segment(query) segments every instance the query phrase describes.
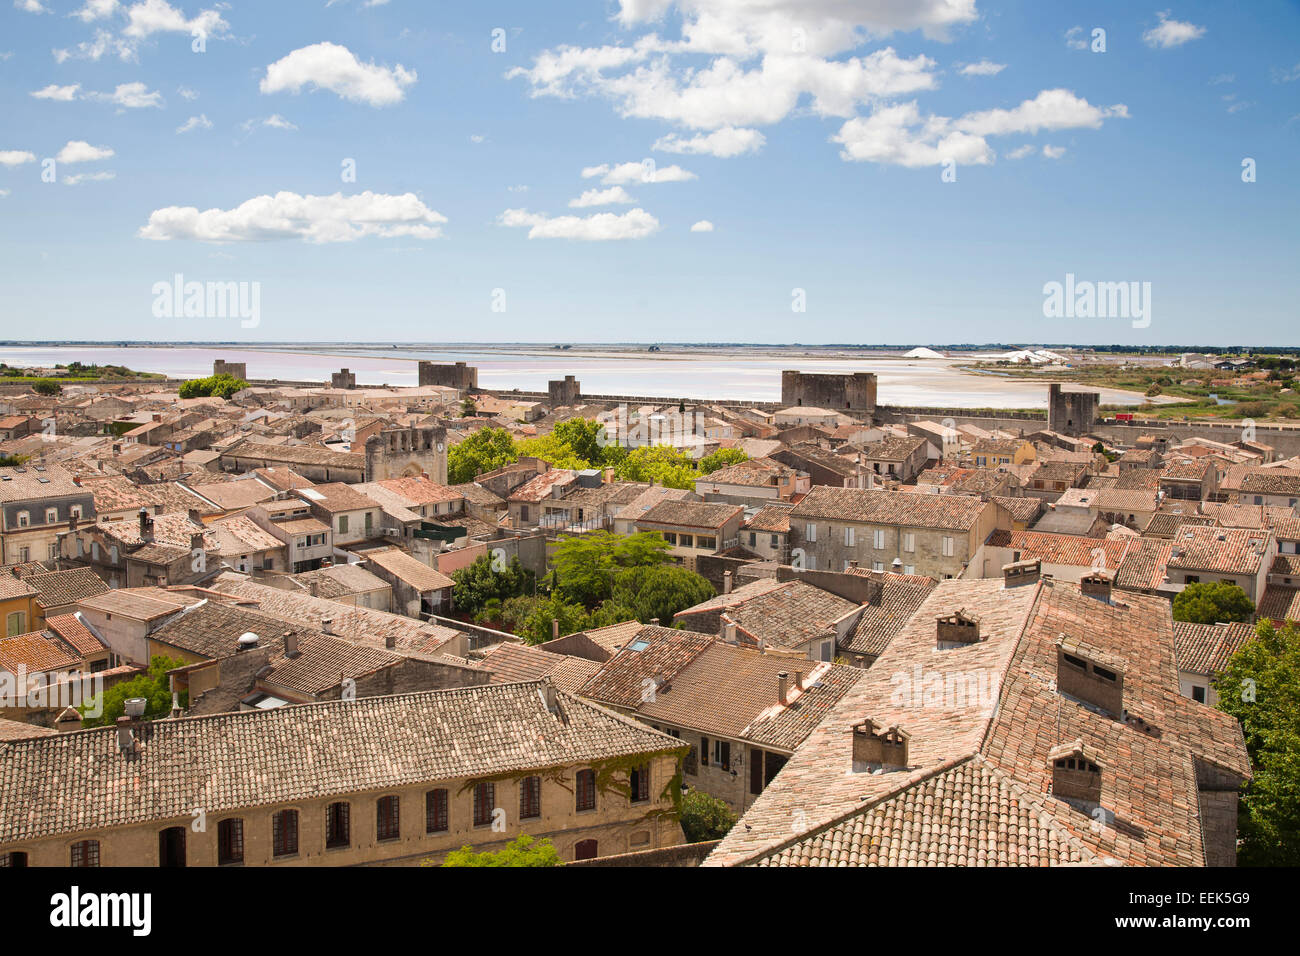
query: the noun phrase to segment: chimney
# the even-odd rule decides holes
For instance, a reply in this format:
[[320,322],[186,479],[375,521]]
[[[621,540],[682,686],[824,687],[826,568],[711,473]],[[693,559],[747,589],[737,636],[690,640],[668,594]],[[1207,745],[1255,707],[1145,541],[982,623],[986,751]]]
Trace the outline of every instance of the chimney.
[[74,485],[80,487],[82,483],[82,478],[78,475],[73,475],[72,478]]
[[82,729],[82,718],[79,712],[73,707],[67,707],[58,716],[55,723],[55,729],[60,733]]
[[119,749],[123,754],[134,753],[136,744],[133,731],[134,721],[130,716],[121,716],[116,719],[117,738]]
[[172,704],[170,714],[171,718],[176,719],[182,717],[182,710],[180,706],[178,693],[173,692],[172,699]]
[[802,691],[802,671],[795,671],[794,673],[793,690],[798,691]]
[[395,635],[391,633],[385,636],[385,648],[389,650],[395,649]]
[[552,639],[558,639],[560,635],[560,623],[557,617],[552,619]]
[[148,538],[150,521],[147,507],[142,506],[138,512],[139,532],[141,538]]
[[1059,692],[1099,709],[1118,719],[1124,715],[1123,696],[1124,669],[1121,662],[1097,649],[1078,641],[1067,640],[1063,635],[1057,642],[1058,655],[1056,684]]
[[784,705],[788,703],[787,696],[787,688],[789,675],[788,672],[783,671],[778,673],[778,699],[780,704]]
[[1084,576],[1080,581],[1080,587],[1082,594],[1096,598],[1106,603],[1110,603],[1112,590],[1112,578],[1104,572],[1097,571]]
[[973,617],[966,615],[963,608],[947,615],[936,618],[936,647],[945,648],[976,643],[981,640],[979,621]]
[[1030,559],[1011,563],[1003,566],[1004,588],[1010,588],[1037,582],[1041,576],[1041,559]]
[[204,533],[200,531],[196,531],[190,534],[190,542],[191,552],[204,550]]
[[650,625],[657,626],[660,624],[660,620],[657,616],[650,619]]
[[910,736],[896,725],[887,727],[879,726],[873,719],[867,718],[852,727],[853,741],[853,772],[865,772],[880,769],[899,769],[908,767],[908,749]]
[[332,628],[333,620],[332,618],[323,618],[321,621],[320,628],[323,633],[331,635],[333,634]]
[[849,562],[849,569],[857,569],[859,565],[857,559],[851,559]]
[[1089,804],[1100,805],[1102,792],[1102,766],[1094,754],[1085,747],[1080,739],[1056,747],[1048,753],[1049,766],[1052,776],[1052,795],[1063,800],[1081,801]]
[[733,574],[730,570],[723,573],[723,594],[727,594],[731,592],[733,583]]
[[722,633],[725,641],[732,644],[737,643],[737,623],[724,615],[721,619],[723,629]]
[[545,678],[542,683],[541,691],[546,708],[553,715],[559,716],[558,694],[554,685],[549,678]]
[[293,658],[300,656],[299,645],[299,638],[297,634],[293,632],[287,631],[284,635],[284,643],[286,656]]

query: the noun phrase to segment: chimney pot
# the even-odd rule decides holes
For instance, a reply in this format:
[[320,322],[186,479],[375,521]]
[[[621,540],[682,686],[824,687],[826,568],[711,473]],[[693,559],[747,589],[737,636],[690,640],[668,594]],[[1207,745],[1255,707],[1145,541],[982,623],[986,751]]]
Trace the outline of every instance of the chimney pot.
[[1042,577],[1041,559],[1029,559],[1003,565],[1004,587],[1014,587],[1037,582]]
[[321,629],[324,634],[333,634],[332,627],[333,622],[332,618],[323,618],[321,622]]
[[783,705],[787,703],[787,688],[789,673],[783,671],[778,673],[778,696],[779,702]]
[[552,619],[552,639],[558,639],[560,635],[560,623],[557,617]]
[[293,632],[286,632],[284,636],[285,652],[288,657],[295,658],[300,655],[299,648],[299,639],[297,634]]
[[729,570],[723,573],[723,593],[727,594],[731,592],[733,584],[733,573]]
[[385,648],[391,650],[395,648],[395,635],[391,634],[387,634],[385,638]]
[[123,753],[134,752],[135,743],[132,718],[128,716],[117,717],[116,723],[117,737],[119,749]]
[[661,620],[657,617],[655,617],[650,619],[650,625],[658,626]]

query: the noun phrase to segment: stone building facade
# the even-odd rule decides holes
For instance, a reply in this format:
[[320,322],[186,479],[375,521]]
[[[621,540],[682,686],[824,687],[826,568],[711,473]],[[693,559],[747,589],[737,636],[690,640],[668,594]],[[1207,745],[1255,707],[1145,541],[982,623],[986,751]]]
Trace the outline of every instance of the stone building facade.
[[1092,431],[1097,419],[1099,400],[1099,392],[1064,392],[1060,384],[1054,383],[1049,385],[1048,430],[1075,437],[1087,434]]
[[467,392],[478,388],[477,377],[477,368],[468,365],[464,362],[457,362],[453,364],[440,364],[423,360],[418,363],[418,385],[423,386],[436,385],[456,388],[462,392]]
[[875,413],[877,397],[877,378],[874,373],[860,372],[849,374],[806,373],[795,370],[784,370],[782,374],[782,404],[787,407],[803,405],[852,412],[868,420]]
[[447,440],[445,427],[419,427],[384,429],[380,434],[370,437],[365,444],[365,480],[369,482],[424,475],[437,484],[447,484]]

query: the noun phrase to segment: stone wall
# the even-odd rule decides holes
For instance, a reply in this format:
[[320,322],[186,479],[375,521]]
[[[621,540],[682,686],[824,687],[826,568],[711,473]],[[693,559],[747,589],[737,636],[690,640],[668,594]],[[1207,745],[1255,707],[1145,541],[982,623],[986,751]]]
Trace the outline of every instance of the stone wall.
[[782,374],[782,404],[787,407],[794,406],[809,406],[837,410],[858,412],[867,417],[873,415],[876,410],[877,378],[874,373],[860,372],[849,374],[805,373],[794,370],[784,370]]
[[468,366],[465,362],[457,362],[453,364],[439,364],[423,360],[418,363],[417,372],[419,386],[434,385],[452,387],[464,392],[477,389],[477,367]]

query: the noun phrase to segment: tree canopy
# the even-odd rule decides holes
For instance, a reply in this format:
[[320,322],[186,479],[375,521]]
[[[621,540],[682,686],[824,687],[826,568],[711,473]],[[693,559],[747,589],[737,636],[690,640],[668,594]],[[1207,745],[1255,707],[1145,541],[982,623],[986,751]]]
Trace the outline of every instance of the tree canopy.
[[508,565],[497,571],[492,558],[484,554],[468,566],[453,571],[451,575],[453,582],[453,604],[459,612],[473,617],[483,612],[489,603],[495,601],[497,607],[509,600],[532,592],[535,588],[533,572],[522,568],[517,557],[512,558]]
[[501,428],[486,428],[475,432],[462,441],[452,446],[448,452],[448,482],[458,484],[471,481],[478,475],[504,466],[518,460],[519,455],[508,432]]
[[469,844],[447,854],[441,867],[547,867],[562,866],[563,862],[549,839],[536,840],[528,834],[522,834],[499,851],[475,852]]
[[1179,621],[1206,624],[1249,621],[1254,613],[1254,605],[1241,587],[1224,582],[1196,582],[1188,585],[1178,594],[1173,603],[1173,620]]
[[680,821],[688,844],[721,839],[726,835],[737,821],[737,817],[723,800],[692,788],[682,799]]
[[250,383],[225,373],[200,378],[183,382],[179,388],[179,398],[186,399],[214,396],[227,400],[233,394],[249,387]]
[[[186,661],[154,655],[146,672],[126,681],[115,684],[79,707],[85,727],[110,726],[125,713],[125,701],[130,698],[144,698],[147,702],[144,716],[147,720],[169,716],[172,706],[172,694],[167,676],[167,671],[184,666]],[[96,709],[96,701],[102,696],[102,711],[99,717],[87,716],[88,712]],[[186,707],[188,702],[188,692],[182,691],[179,695],[180,707]]]
[[1237,718],[1241,724],[1254,775],[1240,798],[1238,828],[1238,860],[1242,865],[1293,866],[1300,864],[1300,626],[1291,620],[1279,631],[1266,619],[1257,626],[1255,638],[1245,644],[1231,659],[1215,682],[1219,709]]

